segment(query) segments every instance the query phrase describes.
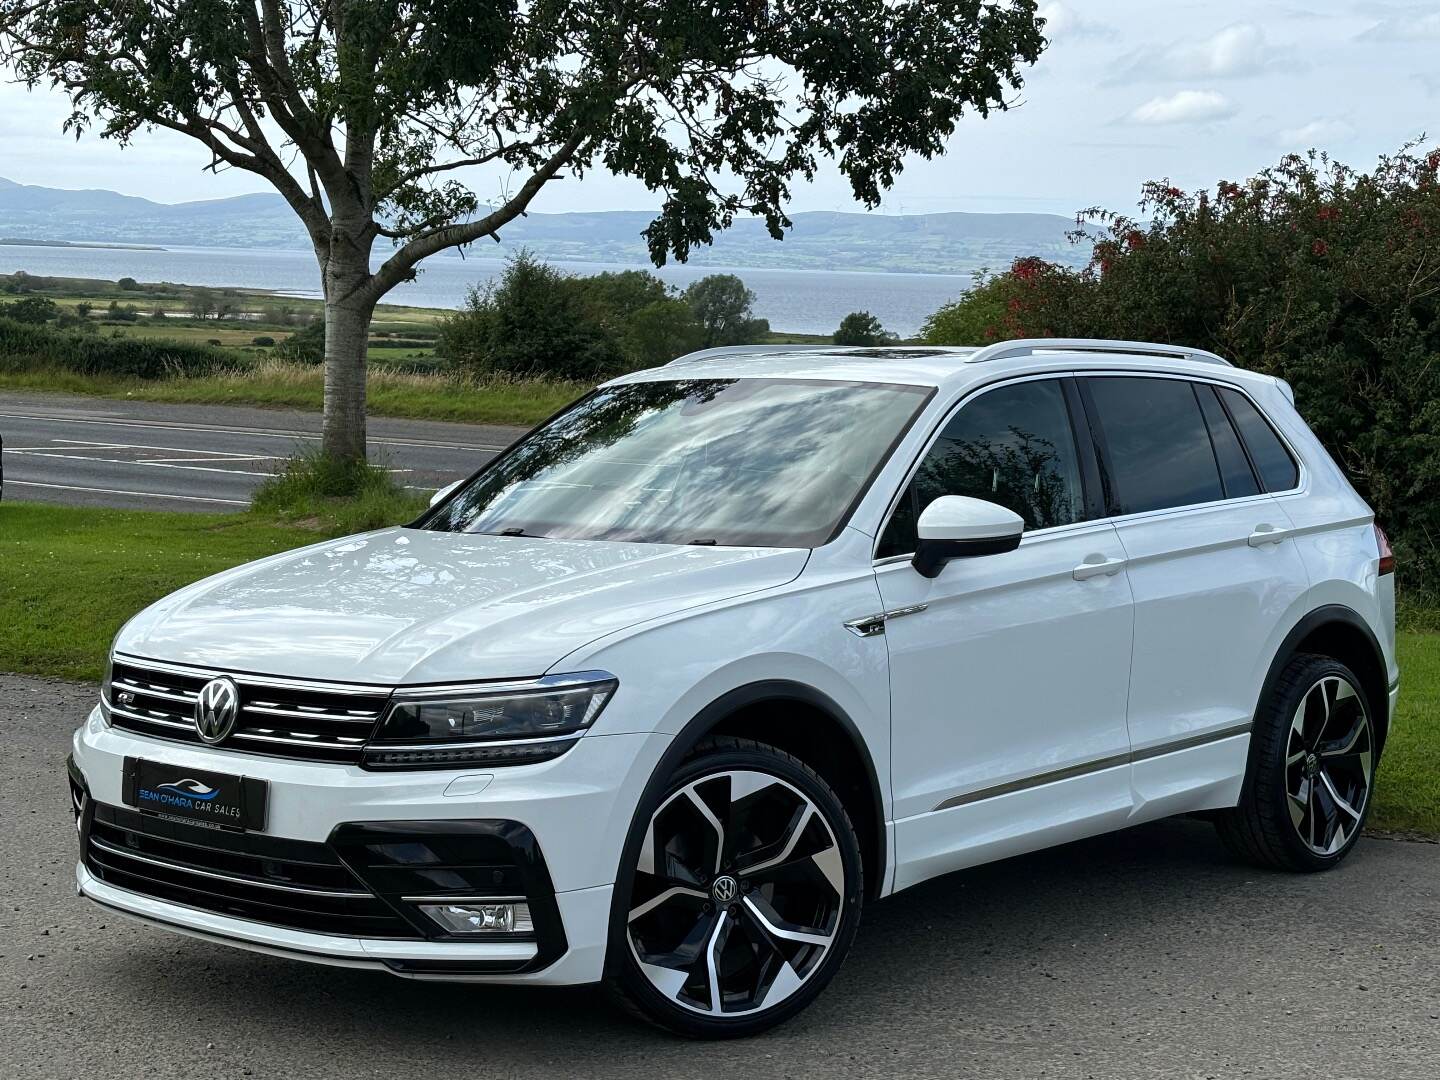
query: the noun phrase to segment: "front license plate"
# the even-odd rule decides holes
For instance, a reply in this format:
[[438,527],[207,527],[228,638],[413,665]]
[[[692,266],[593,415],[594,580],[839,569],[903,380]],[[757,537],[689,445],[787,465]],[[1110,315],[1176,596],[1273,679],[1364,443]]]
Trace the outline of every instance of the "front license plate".
[[124,802],[140,810],[209,826],[237,830],[261,830],[265,824],[267,785],[264,780],[198,770],[135,758],[125,760]]

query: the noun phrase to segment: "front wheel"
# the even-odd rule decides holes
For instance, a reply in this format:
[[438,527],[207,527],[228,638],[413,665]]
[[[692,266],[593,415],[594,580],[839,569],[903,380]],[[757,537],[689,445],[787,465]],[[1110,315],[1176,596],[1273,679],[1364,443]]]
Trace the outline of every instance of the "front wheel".
[[862,863],[854,831],[841,803],[822,778],[798,759],[773,747],[747,740],[718,738],[705,743],[676,772],[654,805],[641,808],[642,830],[626,849],[634,855],[621,870],[613,945],[621,954],[612,986],[629,1009],[670,1030],[692,1037],[721,1038],[754,1034],[787,1020],[813,1000],[836,973],[853,940],[863,900]]
[[1290,661],[1257,713],[1247,774],[1239,806],[1216,821],[1223,840],[1237,854],[1259,864],[1300,871],[1320,871],[1335,866],[1351,850],[1368,815],[1378,749],[1375,726],[1358,678],[1344,665],[1331,658],[1300,654]]

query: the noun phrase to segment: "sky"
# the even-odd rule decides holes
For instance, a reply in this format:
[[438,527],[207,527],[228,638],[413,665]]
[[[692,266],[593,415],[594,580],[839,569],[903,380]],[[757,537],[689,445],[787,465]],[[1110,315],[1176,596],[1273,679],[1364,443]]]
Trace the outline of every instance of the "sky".
[[[1029,211],[1070,214],[1090,205],[1132,212],[1144,179],[1167,179],[1186,190],[1245,178],[1289,152],[1316,147],[1359,167],[1432,129],[1440,95],[1440,3],[1284,2],[1125,0],[1041,0],[1051,45],[1030,70],[1009,111],[962,121],[942,158],[911,161],[880,207],[886,213]],[[206,152],[183,136],[160,132],[139,135],[127,150],[89,135],[77,142],[59,130],[70,107],[62,95],[5,84],[0,87],[0,174],[19,183],[70,188],[100,187],[166,202],[216,198],[268,189],[261,180],[243,172],[205,173]],[[634,181],[600,173],[551,185],[531,209],[548,212],[655,208],[656,197]],[[860,210],[844,177],[832,168],[793,193],[791,210]]]

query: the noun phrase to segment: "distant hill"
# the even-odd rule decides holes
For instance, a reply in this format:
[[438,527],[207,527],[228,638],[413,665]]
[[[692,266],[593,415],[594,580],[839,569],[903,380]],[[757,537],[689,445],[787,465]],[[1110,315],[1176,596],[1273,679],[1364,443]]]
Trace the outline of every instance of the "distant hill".
[[[903,215],[804,211],[793,215],[795,224],[783,242],[774,241],[757,218],[739,220],[710,247],[692,252],[691,264],[807,270],[842,270],[966,274],[982,267],[1001,269],[1018,257],[1030,254],[1078,266],[1089,257],[1088,245],[1074,245],[1067,237],[1074,220],[1059,215],[958,213]],[[305,249],[308,245],[300,224],[278,194],[255,194],[223,199],[167,204],[104,190],[69,190],[22,185],[0,177],[0,236],[36,240],[181,246]],[[501,253],[528,247],[543,259],[647,265],[649,261],[641,231],[654,215],[641,211],[605,211],[557,214],[532,213],[502,230]],[[484,240],[473,249],[493,255],[497,249]]]

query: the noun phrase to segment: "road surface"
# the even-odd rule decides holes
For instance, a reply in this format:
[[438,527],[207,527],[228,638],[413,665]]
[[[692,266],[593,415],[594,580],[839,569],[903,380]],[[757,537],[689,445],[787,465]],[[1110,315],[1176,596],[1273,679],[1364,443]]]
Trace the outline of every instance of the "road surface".
[[62,770],[69,732],[96,696],[94,686],[0,675],[0,1069],[8,1080],[71,1077],[497,1078],[632,1077],[646,1078],[905,1077],[1142,1080],[1193,1078],[1436,1080],[1440,1060],[1440,845],[1365,837],[1341,869],[1312,878],[1261,871],[1231,862],[1203,822],[1166,822],[950,876],[909,890],[867,910],[851,959],[814,1007],[774,1033],[741,1043],[699,1044],[670,1037],[621,1016],[593,989],[521,990],[427,984],[255,955],[142,927],[72,896],[75,846]]
[[[235,511],[248,505],[251,492],[295,451],[317,445],[321,419],[316,414],[225,406],[205,406],[116,401],[65,395],[2,393],[0,397],[0,435],[4,441],[3,457],[5,496],[10,499],[112,507],[207,512]],[[371,459],[391,469],[404,485],[430,490],[470,474],[521,434],[523,429],[372,417],[369,423]]]

